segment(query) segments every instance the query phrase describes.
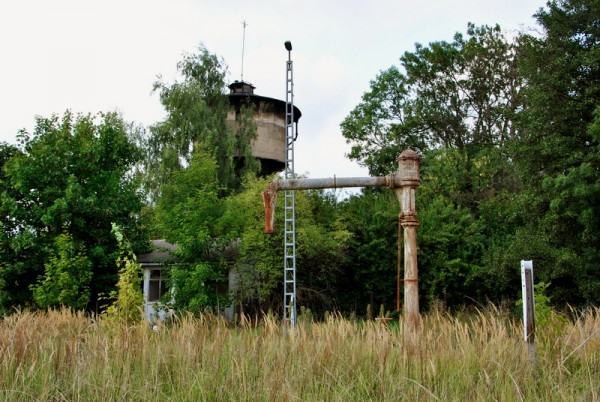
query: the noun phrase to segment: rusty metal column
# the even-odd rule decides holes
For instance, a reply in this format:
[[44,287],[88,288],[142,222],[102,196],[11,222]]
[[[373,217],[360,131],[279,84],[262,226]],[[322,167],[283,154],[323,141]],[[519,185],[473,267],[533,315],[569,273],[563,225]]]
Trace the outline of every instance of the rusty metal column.
[[412,333],[416,331],[420,324],[419,306],[418,283],[417,242],[416,232],[419,225],[415,205],[415,193],[416,189],[420,184],[420,159],[416,152],[409,149],[401,153],[397,160],[398,162],[398,174],[401,183],[401,187],[395,190],[401,206],[401,210],[399,218],[399,223],[402,227],[403,231],[404,245],[404,317],[405,331]]

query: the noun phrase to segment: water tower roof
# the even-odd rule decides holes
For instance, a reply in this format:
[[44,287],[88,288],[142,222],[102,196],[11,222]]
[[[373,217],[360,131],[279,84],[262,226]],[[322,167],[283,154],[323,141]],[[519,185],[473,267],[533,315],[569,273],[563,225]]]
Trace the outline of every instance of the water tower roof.
[[228,86],[230,90],[230,94],[253,94],[254,92],[255,87],[250,83],[243,81],[237,81],[237,80]]
[[[282,100],[262,96],[254,94],[255,87],[251,84],[243,81],[235,81],[229,85],[230,90],[229,97],[230,102],[233,106],[238,107],[244,102],[250,101],[254,103],[257,107],[261,104],[269,110],[275,113],[285,115],[286,111],[286,102]],[[302,114],[298,107],[294,106],[294,122],[298,121]]]

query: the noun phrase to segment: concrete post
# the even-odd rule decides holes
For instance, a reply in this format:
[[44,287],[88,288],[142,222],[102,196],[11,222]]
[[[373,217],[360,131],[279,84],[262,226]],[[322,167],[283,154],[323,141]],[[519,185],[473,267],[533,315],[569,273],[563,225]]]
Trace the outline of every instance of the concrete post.
[[420,184],[420,159],[416,152],[409,149],[400,154],[398,158],[398,175],[401,182],[401,186],[395,190],[401,206],[401,210],[399,218],[399,223],[403,229],[404,247],[404,314],[405,330],[410,333],[414,333],[419,326],[420,321],[419,308],[418,283],[417,242],[416,231],[419,225],[416,212],[415,203],[415,193],[416,189]]

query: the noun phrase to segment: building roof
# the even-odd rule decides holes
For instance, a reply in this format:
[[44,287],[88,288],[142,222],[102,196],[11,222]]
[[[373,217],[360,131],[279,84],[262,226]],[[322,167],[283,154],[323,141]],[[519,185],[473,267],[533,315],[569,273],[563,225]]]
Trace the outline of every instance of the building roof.
[[[254,94],[255,87],[250,83],[243,81],[235,81],[228,86],[230,90],[229,99],[231,105],[238,108],[243,102],[252,101],[256,106],[262,102],[271,105],[270,109],[273,112],[285,116],[286,112],[286,102],[282,100],[262,96]],[[299,108],[294,105],[293,112],[293,120],[297,123],[302,114]]]
[[137,261],[142,264],[161,263],[166,263],[175,261],[176,257],[173,253],[178,249],[177,245],[172,244],[163,239],[157,239],[155,240],[151,240],[153,250],[149,253],[144,254],[137,256]]

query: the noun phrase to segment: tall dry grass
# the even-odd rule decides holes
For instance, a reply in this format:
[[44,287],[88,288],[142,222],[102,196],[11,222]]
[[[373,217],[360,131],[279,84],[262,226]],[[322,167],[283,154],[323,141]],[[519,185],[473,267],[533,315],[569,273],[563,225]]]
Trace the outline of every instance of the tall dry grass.
[[296,329],[284,332],[274,317],[266,316],[256,325],[246,322],[235,328],[214,317],[184,317],[154,332],[147,324],[119,326],[66,310],[42,312],[22,312],[3,318],[0,325],[0,401],[151,401],[155,400],[194,401],[287,401],[300,400],[357,401],[372,400],[461,401],[600,400],[600,309],[592,309],[580,314],[574,322],[557,321],[538,331],[537,364],[528,362],[520,324],[495,308],[467,315],[451,316],[438,311],[423,316],[419,333],[413,338],[404,335],[401,324],[388,328],[377,323],[353,321],[334,315],[319,323],[301,322]]

